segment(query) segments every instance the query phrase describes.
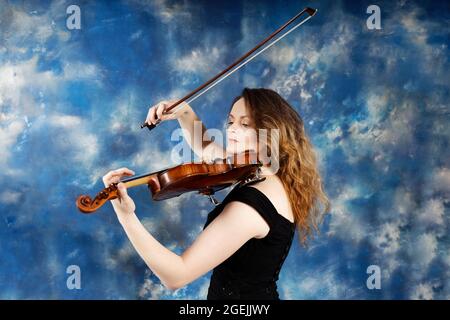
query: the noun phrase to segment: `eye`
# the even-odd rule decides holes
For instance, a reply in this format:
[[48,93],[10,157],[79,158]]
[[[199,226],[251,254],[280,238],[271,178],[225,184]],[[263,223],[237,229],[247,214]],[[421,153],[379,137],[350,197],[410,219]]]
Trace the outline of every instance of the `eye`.
[[234,123],[230,121],[229,121],[227,124],[227,126],[230,126]]
[[245,127],[249,127],[249,124],[245,123],[243,123],[242,126]]

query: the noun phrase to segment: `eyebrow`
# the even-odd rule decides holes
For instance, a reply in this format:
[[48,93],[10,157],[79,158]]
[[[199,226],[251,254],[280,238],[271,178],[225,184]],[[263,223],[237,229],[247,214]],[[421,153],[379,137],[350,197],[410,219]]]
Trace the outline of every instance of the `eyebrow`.
[[[249,116],[245,115],[243,116],[239,117],[241,118],[251,118]],[[235,118],[230,112],[229,117],[230,117],[234,119]]]

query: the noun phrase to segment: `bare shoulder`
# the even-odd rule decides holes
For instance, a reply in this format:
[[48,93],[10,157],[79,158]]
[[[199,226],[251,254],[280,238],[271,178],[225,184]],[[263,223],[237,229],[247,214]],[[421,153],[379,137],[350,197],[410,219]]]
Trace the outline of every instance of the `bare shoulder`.
[[242,202],[236,201],[230,201],[224,208],[222,212],[213,222],[217,220],[226,222],[228,225],[233,226],[232,229],[235,233],[237,229],[255,238],[260,238],[264,237],[269,233],[270,229],[269,225],[264,219],[254,208],[247,204]]
[[293,223],[294,219],[292,209],[290,203],[288,194],[284,187],[281,180],[276,176],[268,176],[265,180],[251,185],[253,187],[257,189],[263,193],[272,203],[280,215],[281,215]]

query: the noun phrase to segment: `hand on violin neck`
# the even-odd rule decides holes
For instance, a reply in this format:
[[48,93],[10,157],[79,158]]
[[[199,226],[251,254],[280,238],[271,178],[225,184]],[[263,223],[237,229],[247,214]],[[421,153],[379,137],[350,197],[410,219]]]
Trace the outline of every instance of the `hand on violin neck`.
[[119,183],[117,187],[118,189],[118,199],[112,200],[114,209],[117,215],[119,222],[123,223],[128,217],[134,215],[136,207],[134,202],[132,198],[128,195],[126,187],[124,183]]
[[119,220],[122,223],[123,220],[127,218],[127,216],[133,215],[136,208],[135,204],[131,197],[128,195],[126,185],[120,181],[121,177],[134,175],[133,171],[127,168],[120,168],[120,169],[109,171],[103,178],[104,185],[107,187],[114,183],[118,183],[117,187],[118,197],[117,199],[111,200],[111,202]]

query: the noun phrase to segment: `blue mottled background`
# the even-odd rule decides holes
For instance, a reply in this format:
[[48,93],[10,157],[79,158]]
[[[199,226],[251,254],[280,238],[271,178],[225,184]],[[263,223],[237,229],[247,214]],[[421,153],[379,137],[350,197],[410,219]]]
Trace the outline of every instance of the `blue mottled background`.
[[[149,106],[163,99],[179,98],[219,72],[307,5],[318,8],[319,14],[191,105],[209,128],[222,128],[231,99],[244,87],[270,87],[287,99],[301,114],[318,155],[326,189],[333,206],[322,227],[320,236],[314,239],[307,250],[295,242],[281,272],[278,284],[281,299],[450,299],[449,204],[450,195],[449,100],[449,1],[416,2],[412,1],[208,1],[0,1],[0,299],[205,299],[210,273],[174,293],[164,288],[136,254],[121,228],[109,203],[92,216],[81,215],[73,203],[79,194],[96,194],[103,186],[100,178],[108,171],[125,165],[140,174],[177,164],[170,155],[177,142],[169,138],[177,123],[165,123],[151,133],[139,128]],[[207,212],[213,208],[208,199],[191,193],[170,201],[152,202],[146,186],[128,190],[137,205],[137,213],[149,231],[167,247],[181,254],[201,231]],[[367,6],[374,3],[381,7],[381,30],[367,30]],[[81,30],[68,30],[66,8],[73,3],[81,8]],[[66,267],[77,264],[81,269],[81,290],[68,290]],[[381,268],[381,289],[369,290],[366,284],[370,264]]]

